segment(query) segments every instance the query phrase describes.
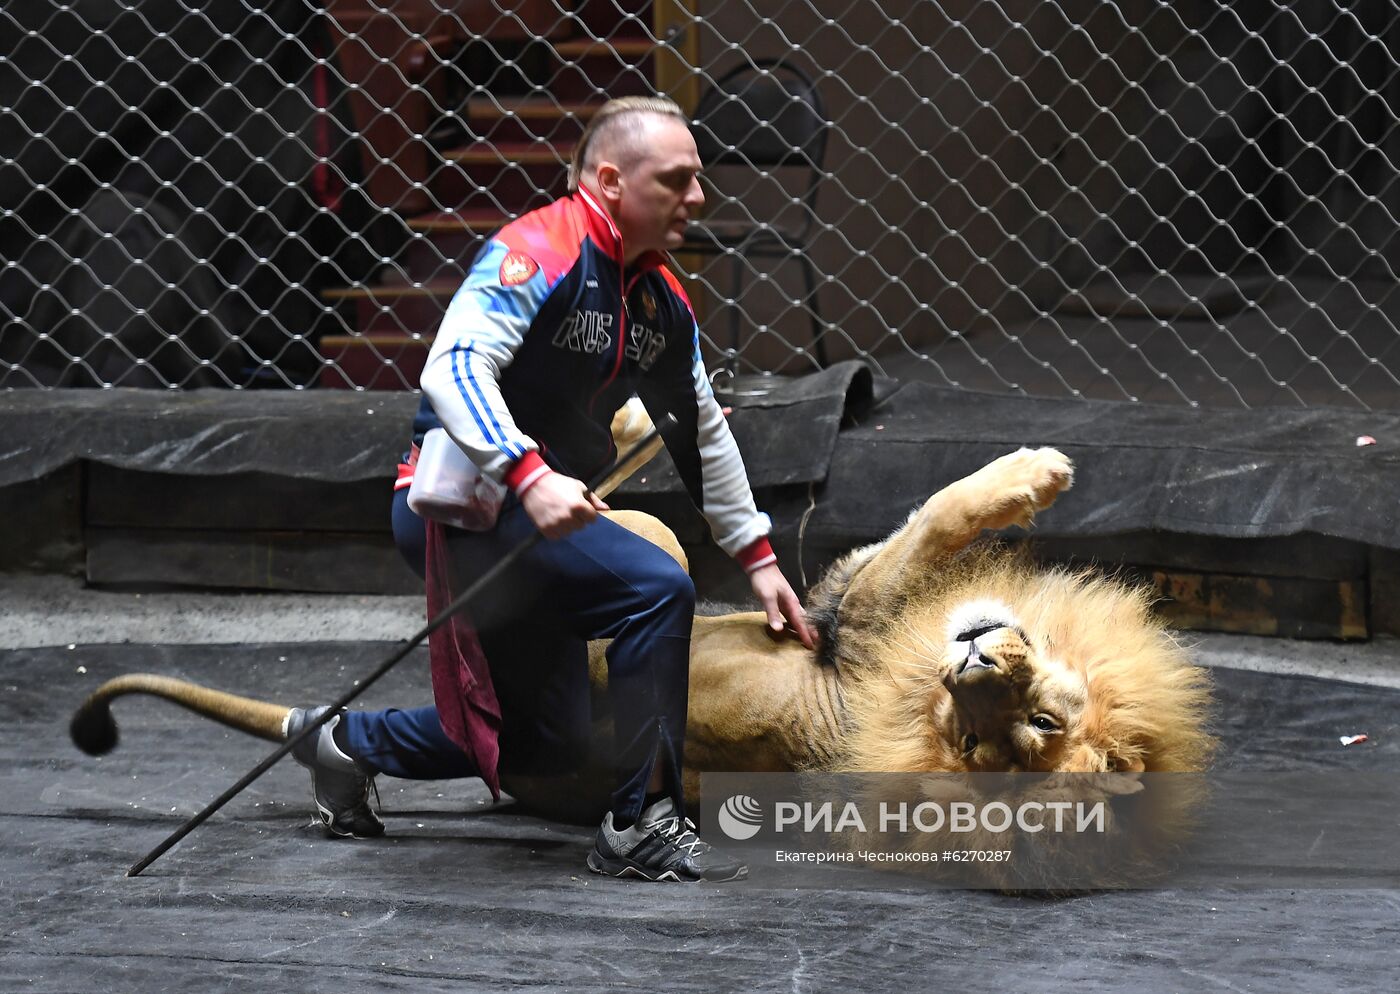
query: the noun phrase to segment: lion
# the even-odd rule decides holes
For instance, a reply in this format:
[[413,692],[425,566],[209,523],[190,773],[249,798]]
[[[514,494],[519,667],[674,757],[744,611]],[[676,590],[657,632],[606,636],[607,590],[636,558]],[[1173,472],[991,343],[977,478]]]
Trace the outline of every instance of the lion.
[[[818,650],[770,634],[761,611],[696,617],[692,642],[685,768],[687,791],[695,791],[700,773],[802,771],[940,773],[1133,773],[1202,770],[1215,744],[1206,727],[1210,701],[1209,680],[1152,610],[1150,591],[1095,572],[1034,565],[1025,554],[976,542],[982,532],[1029,524],[1072,484],[1073,465],[1057,450],[1042,448],[1013,451],[936,492],[885,540],[853,551],[837,561],[805,595],[819,638]],[[125,693],[156,694],[252,735],[279,742],[288,708],[161,677],[134,673],[105,683],[80,706],[71,723],[73,740],[88,753],[106,752],[117,742],[110,702]],[[502,777],[504,789],[529,809],[553,818],[588,823],[600,816],[609,774],[601,765],[568,781]],[[657,519],[638,512],[612,512],[620,522],[686,562],[675,536]],[[595,689],[606,679],[602,642],[589,651]],[[598,735],[606,734],[606,715],[599,715]]]

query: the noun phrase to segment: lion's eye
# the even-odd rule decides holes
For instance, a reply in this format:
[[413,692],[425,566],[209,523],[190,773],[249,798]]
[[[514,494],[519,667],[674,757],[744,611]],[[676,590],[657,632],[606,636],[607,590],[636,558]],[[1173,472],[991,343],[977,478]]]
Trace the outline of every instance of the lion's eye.
[[968,734],[964,736],[962,744],[964,752],[971,752],[977,747],[979,740],[975,734]]
[[1031,718],[1030,723],[1037,729],[1043,732],[1052,732],[1058,730],[1058,724],[1053,718],[1045,714],[1037,714]]

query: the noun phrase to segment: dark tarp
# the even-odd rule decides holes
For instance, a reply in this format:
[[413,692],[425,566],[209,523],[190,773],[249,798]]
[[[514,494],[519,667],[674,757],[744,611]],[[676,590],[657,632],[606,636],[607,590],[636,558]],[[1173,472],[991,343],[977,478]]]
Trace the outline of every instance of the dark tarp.
[[[1100,401],[1071,401],[1008,397],[872,379],[857,363],[842,363],[814,376],[788,382],[766,397],[737,406],[729,418],[762,504],[782,522],[795,521],[815,499],[807,533],[846,543],[879,539],[934,491],[1018,446],[1050,445],[1063,449],[1077,464],[1075,489],[1036,522],[1041,535],[1097,536],[1144,530],[1238,538],[1312,533],[1400,549],[1400,515],[1395,515],[1393,494],[1400,492],[1400,414],[1333,410],[1205,410]],[[192,391],[186,394],[117,391],[0,392],[0,486],[34,479],[81,458],[132,470],[198,475],[252,472],[329,481],[389,478],[406,445],[417,396],[394,393]],[[673,471],[664,458],[623,487],[618,498],[682,495]],[[1357,446],[1362,435],[1375,437],[1376,445]]]
[[[0,652],[0,858],[5,926],[0,943],[7,989],[41,992],[322,991],[611,990],[721,991],[1011,989],[1031,994],[1072,990],[1279,990],[1317,992],[1390,990],[1400,969],[1393,893],[1370,890],[1173,890],[1109,893],[1060,902],[1008,897],[986,892],[930,891],[901,878],[861,889],[643,885],[594,877],[583,867],[592,832],[489,807],[477,782],[414,783],[380,778],[389,836],[369,842],[327,841],[311,826],[307,774],[285,760],[137,878],[122,877],[126,868],[269,752],[271,748],[160,702],[126,699],[116,705],[124,742],[102,760],[82,756],[68,741],[66,727],[73,706],[103,679],[138,669],[181,676],[293,705],[323,700],[372,668],[393,646],[379,644],[184,646],[124,645]],[[1400,692],[1313,679],[1216,670],[1223,762],[1234,769],[1391,771],[1400,757]],[[409,705],[429,701],[425,654],[420,650],[367,694],[366,706]],[[1337,735],[1368,731],[1370,742],[1343,750]]]
[[[130,470],[196,475],[218,475],[255,471],[273,475],[336,481],[390,477],[408,442],[418,395],[394,392],[241,392],[206,390],[178,394],[116,389],[105,391],[0,392],[0,486],[34,479],[81,458]],[[743,451],[754,454],[748,461],[753,485],[758,489],[825,479],[843,416],[869,407],[873,382],[868,369],[856,363],[844,363],[818,374],[789,382],[783,390],[734,413],[731,424]],[[628,493],[682,493],[680,481],[665,458],[645,473],[648,483],[629,483]],[[793,444],[775,447],[771,438],[789,439]]]
[[[752,486],[759,489],[819,481],[826,478],[841,427],[857,414],[870,408],[876,394],[875,381],[867,367],[855,362],[845,362],[801,378],[780,381],[767,395],[727,400],[719,393],[720,403],[735,406],[729,417],[730,427],[743,453]],[[639,495],[684,492],[678,475],[669,461],[663,460],[623,484],[622,495]]]
[[14,391],[0,394],[0,486],[33,479],[80,459],[131,470],[190,475],[220,475],[247,472],[334,481],[391,477],[407,443],[419,396],[407,393],[304,392],[199,390],[180,393],[116,389],[100,391]]
[[[1225,537],[1265,537],[1311,532],[1388,548],[1400,548],[1400,517],[1394,513],[1394,494],[1400,491],[1400,414],[1325,409],[1208,411],[1115,402],[1044,400],[986,395],[908,383],[854,428],[843,432],[809,527],[834,536],[878,537],[938,488],[1016,447],[1049,445],[1063,450],[1078,465],[1073,491],[1037,520],[1037,530],[1047,535],[1092,536],[1147,530]],[[1375,437],[1376,445],[1357,446],[1360,436]]]

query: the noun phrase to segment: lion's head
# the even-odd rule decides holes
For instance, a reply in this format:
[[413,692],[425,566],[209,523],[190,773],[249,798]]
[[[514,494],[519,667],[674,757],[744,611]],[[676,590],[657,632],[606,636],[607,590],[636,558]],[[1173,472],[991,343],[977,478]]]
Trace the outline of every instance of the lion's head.
[[841,618],[838,652],[862,661],[845,682],[849,724],[840,767],[860,771],[1043,772],[1181,771],[1202,769],[1213,745],[1203,726],[1209,702],[1208,679],[1150,610],[1150,592],[1103,575],[1035,567],[1024,555],[986,549],[968,551],[918,579],[902,578],[900,601],[876,619]]

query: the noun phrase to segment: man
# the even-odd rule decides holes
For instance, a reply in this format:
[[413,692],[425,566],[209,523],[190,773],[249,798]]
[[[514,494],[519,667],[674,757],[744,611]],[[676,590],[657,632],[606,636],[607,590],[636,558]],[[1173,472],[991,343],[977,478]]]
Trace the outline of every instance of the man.
[[[681,779],[694,588],[685,572],[656,547],[599,516],[605,505],[582,483],[615,457],[608,422],[634,391],[657,422],[670,413],[679,423],[666,442],[678,472],[720,546],[741,564],[775,631],[787,620],[807,646],[814,644],[799,601],[779,569],[766,536],[771,524],[756,508],[739,453],[711,390],[700,358],[698,332],[687,298],[665,263],[703,202],[696,146],[681,110],[668,99],[627,97],[602,106],[580,140],[570,172],[570,195],[506,226],[485,246],[449,307],[421,378],[424,400],[414,431],[441,425],[484,473],[507,486],[510,495],[493,530],[481,532],[443,529],[444,555],[467,583],[536,530],[546,536],[471,608],[499,708],[499,766],[509,772],[555,772],[585,752],[589,736],[586,640],[608,638],[609,699],[614,714],[617,787],[587,863],[595,872],[668,880],[733,879],[747,870],[698,839],[684,815]],[[370,836],[384,829],[367,802],[370,779],[379,772],[410,778],[481,776],[494,787],[494,753],[446,733],[447,713],[422,707],[413,711],[351,712],[334,718],[297,756],[313,770],[313,790],[323,822],[333,834]],[[422,527],[397,491],[394,534],[411,561],[422,564]],[[321,712],[293,712],[289,734]],[[489,719],[493,700],[479,706]]]

